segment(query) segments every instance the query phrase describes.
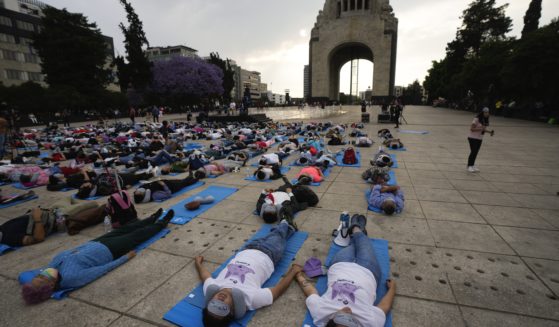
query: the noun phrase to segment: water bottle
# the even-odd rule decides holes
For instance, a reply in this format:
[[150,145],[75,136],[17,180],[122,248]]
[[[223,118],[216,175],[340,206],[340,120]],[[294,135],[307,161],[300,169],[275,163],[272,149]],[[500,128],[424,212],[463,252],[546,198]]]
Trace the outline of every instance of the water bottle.
[[107,215],[104,219],[104,229],[105,233],[108,233],[112,231],[112,226],[110,217]]

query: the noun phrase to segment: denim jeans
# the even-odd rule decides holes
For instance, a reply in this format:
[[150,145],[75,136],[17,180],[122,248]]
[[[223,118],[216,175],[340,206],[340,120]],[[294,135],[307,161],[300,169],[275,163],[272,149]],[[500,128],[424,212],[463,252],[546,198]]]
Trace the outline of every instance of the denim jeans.
[[148,160],[155,166],[159,166],[168,163],[172,163],[175,161],[173,157],[170,154],[165,151],[161,151],[154,157],[152,157]]
[[294,232],[294,230],[290,228],[288,224],[284,223],[280,223],[274,228],[273,228],[269,234],[261,238],[255,240],[251,242],[247,245],[245,249],[251,249],[258,250],[268,255],[273,262],[275,267],[277,265],[283,256],[285,249],[287,241],[291,236]]
[[380,266],[376,258],[376,255],[370,240],[364,233],[360,232],[352,235],[350,245],[336,253],[330,265],[331,266],[336,263],[347,262],[355,263],[371,271],[376,279],[377,283],[380,281],[381,273]]

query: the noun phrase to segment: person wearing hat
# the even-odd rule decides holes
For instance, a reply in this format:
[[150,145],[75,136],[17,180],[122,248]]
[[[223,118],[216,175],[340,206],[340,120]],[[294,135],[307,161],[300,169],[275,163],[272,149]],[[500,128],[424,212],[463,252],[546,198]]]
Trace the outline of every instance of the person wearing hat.
[[219,274],[216,278],[212,278],[211,274],[203,264],[204,258],[200,256],[195,257],[195,264],[200,278],[203,283],[203,289],[205,301],[202,317],[204,326],[228,326],[234,320],[242,318],[248,310],[255,310],[270,305],[286,291],[297,273],[302,272],[302,267],[294,264],[276,286],[269,288],[262,288],[262,286],[270,277],[283,256],[287,241],[296,230],[287,220],[282,220],[269,234],[248,244],[243,251],[239,252]]
[[306,296],[306,304],[313,319],[314,324],[319,327],[331,326],[360,327],[364,326],[371,327],[381,327],[385,324],[386,316],[391,309],[395,295],[395,282],[387,280],[388,292],[375,307],[377,283],[381,280],[381,271],[372,245],[366,231],[366,218],[361,215],[355,215],[351,218],[350,229],[350,245],[338,251],[333,258],[328,271],[328,289],[321,297],[313,285],[308,281],[302,271],[296,275],[296,280]]
[[486,132],[493,136],[494,134],[494,130],[488,130],[490,113],[488,108],[486,107],[474,118],[470,127],[470,133],[468,137],[468,140],[470,147],[471,152],[468,158],[468,172],[472,173],[479,172],[479,169],[475,166],[475,162],[481,146],[482,144],[483,137]]

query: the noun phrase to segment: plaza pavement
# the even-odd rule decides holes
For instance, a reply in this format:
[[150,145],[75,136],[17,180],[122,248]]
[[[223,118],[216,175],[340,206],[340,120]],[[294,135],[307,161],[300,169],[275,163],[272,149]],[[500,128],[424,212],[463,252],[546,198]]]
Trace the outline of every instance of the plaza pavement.
[[[319,205],[298,215],[296,221],[300,229],[311,234],[296,257],[296,263],[303,264],[311,255],[324,260],[331,242],[330,233],[337,225],[340,211],[367,214],[369,236],[389,240],[392,278],[397,281],[397,294],[393,310],[395,326],[559,326],[559,132],[559,128],[539,123],[495,117],[490,119],[497,135],[485,139],[478,161],[480,174],[466,173],[466,158],[469,152],[466,137],[472,113],[425,107],[407,107],[404,116],[411,125],[403,125],[405,129],[430,131],[428,135],[395,134],[402,139],[408,151],[396,152],[400,167],[394,171],[406,197],[406,208],[402,214],[390,217],[368,212],[363,193],[368,186],[359,178],[377,147],[363,150],[363,168],[334,168],[328,180],[314,190],[321,196]],[[102,234],[103,226],[88,229],[76,236],[58,235],[49,238],[43,243],[0,256],[0,326],[168,326],[161,317],[197,285],[198,279],[193,260],[196,255],[205,255],[210,270],[214,269],[246,241],[259,227],[262,221],[251,213],[262,187],[279,186],[279,182],[261,183],[243,181],[244,172],[206,180],[206,184],[238,187],[238,192],[185,226],[170,226],[172,232],[130,261],[62,301],[49,300],[41,305],[26,307],[21,299],[17,278],[19,271],[43,266],[58,252],[75,246]],[[305,316],[304,295],[294,282],[283,296],[270,307],[258,311],[250,326],[300,326]],[[35,205],[47,206],[66,194],[48,192],[42,188],[38,200],[0,211],[0,223],[22,214]],[[345,107],[347,114],[321,119],[347,123],[359,121],[360,113],[358,107]],[[140,216],[147,216],[162,205],[153,204],[137,205]],[[376,130],[393,125],[366,124],[367,131],[377,143]],[[204,189],[200,188],[163,204],[166,208]],[[293,177],[298,170],[292,168],[287,177]],[[289,111],[290,117],[297,117],[294,109]],[[299,117],[308,117],[305,110]]]

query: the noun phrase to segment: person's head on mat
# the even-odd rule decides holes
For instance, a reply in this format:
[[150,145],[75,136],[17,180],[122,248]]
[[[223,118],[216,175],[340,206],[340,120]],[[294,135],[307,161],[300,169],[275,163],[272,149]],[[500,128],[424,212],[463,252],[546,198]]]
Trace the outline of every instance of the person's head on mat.
[[277,221],[278,219],[277,211],[275,206],[274,205],[270,205],[265,203],[262,208],[263,213],[262,216],[263,220],[267,223],[272,223]]
[[266,173],[262,170],[258,170],[256,174],[256,178],[259,180],[266,180],[267,178]]
[[333,314],[331,319],[327,322],[326,327],[359,327],[362,325],[355,319],[351,310],[349,307],[345,307],[338,311]]
[[49,299],[52,295],[56,288],[59,277],[58,271],[53,268],[49,268],[44,270],[27,284],[23,285],[22,290],[22,296],[27,305],[31,305],[40,303],[45,301]]
[[304,157],[301,157],[299,160],[299,164],[303,165],[308,163],[308,159]]
[[392,200],[387,199],[387,200],[384,201],[382,207],[383,212],[388,215],[393,215],[396,210],[396,203]]
[[151,190],[144,188],[140,187],[134,191],[133,198],[134,198],[134,202],[138,204],[141,203],[147,203],[151,201]]
[[94,187],[92,183],[87,182],[83,184],[82,184],[79,189],[77,193],[76,192],[76,197],[80,199],[86,199],[90,197]]
[[204,169],[205,168],[201,168],[197,170],[196,170],[193,175],[195,179],[201,180],[202,179],[206,178],[206,173]]
[[243,294],[241,291],[235,288],[224,288],[220,289],[215,284],[208,287],[205,297],[206,301],[206,306],[203,311],[203,320],[204,326],[213,327],[229,326],[234,319],[240,319],[245,315],[247,310]]
[[267,159],[263,157],[259,160],[259,165],[266,165],[267,163]]
[[298,184],[303,185],[309,185],[311,184],[313,180],[310,176],[306,174],[302,174],[298,179]]

